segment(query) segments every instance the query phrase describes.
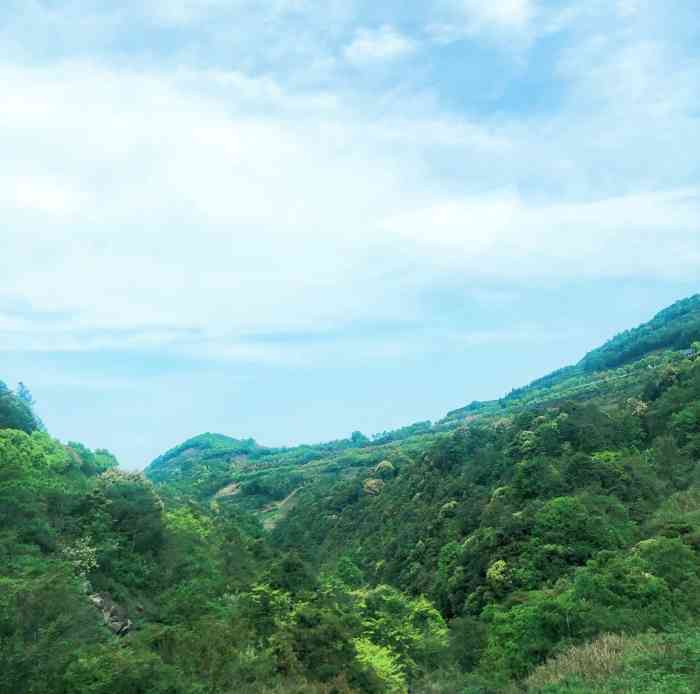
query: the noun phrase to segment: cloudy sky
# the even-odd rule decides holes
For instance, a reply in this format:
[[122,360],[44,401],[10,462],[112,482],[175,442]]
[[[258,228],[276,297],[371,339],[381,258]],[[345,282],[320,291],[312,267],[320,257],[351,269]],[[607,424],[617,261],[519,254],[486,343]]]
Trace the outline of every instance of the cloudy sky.
[[332,439],[360,429],[369,434],[423,419],[436,419],[469,401],[494,397],[581,356],[586,350],[700,287],[700,29],[697,0],[387,0],[5,0],[0,6],[0,379],[29,384],[50,432],[61,438],[112,449],[128,467],[138,467],[190,435],[213,430],[276,445]]

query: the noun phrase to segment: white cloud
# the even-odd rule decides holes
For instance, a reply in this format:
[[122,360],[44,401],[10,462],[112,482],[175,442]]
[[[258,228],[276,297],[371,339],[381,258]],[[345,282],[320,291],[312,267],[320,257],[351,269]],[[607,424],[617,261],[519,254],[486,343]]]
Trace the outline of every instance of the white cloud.
[[76,212],[82,201],[82,197],[79,192],[45,176],[7,175],[0,179],[0,208],[21,211],[33,211],[47,214],[51,216],[65,217]]
[[586,278],[654,276],[681,279],[697,278],[700,265],[700,188],[659,193],[643,193],[587,202],[539,204],[527,201],[515,194],[504,194],[440,203],[426,208],[410,210],[384,223],[386,229],[415,243],[426,259],[431,257],[444,268],[467,272],[474,278],[507,278],[520,281],[537,280],[561,281],[571,277]]
[[480,0],[461,0],[462,8],[466,15],[479,23],[499,25],[506,27],[522,27],[528,24],[535,14],[535,9],[532,0],[493,0],[487,3]]
[[360,65],[376,62],[391,61],[404,57],[413,53],[417,50],[418,44],[413,40],[403,35],[389,25],[385,25],[375,30],[365,29],[358,30],[353,40],[344,50],[344,55],[347,61]]
[[[3,286],[0,297],[10,300],[22,296],[34,310],[72,314],[71,329],[124,330],[147,326],[210,330],[221,324],[242,332],[272,326],[279,328],[325,324],[360,314],[371,305],[372,288],[358,289],[356,279],[374,271],[365,261],[374,248],[368,223],[384,205],[397,204],[401,173],[367,142],[331,104],[313,99],[308,105],[264,84],[242,90],[235,79],[228,94],[206,93],[207,73],[201,73],[196,89],[172,75],[114,71],[80,63],[48,68],[1,70],[8,104],[2,115],[0,178],[18,182],[3,193]],[[379,200],[375,191],[387,191]]]
[[[42,343],[65,349],[172,347],[194,353],[265,359],[279,358],[279,348],[247,342],[246,335],[257,331],[337,328],[354,322],[420,318],[411,296],[455,274],[470,273],[476,286],[483,276],[518,282],[579,272],[591,276],[693,274],[698,266],[697,191],[602,196],[589,190],[585,202],[544,203],[514,194],[489,195],[482,188],[530,178],[542,181],[560,176],[543,145],[544,134],[507,124],[487,127],[431,112],[369,117],[342,98],[296,96],[271,80],[211,71],[168,73],[116,70],[85,63],[71,63],[47,68],[5,68],[0,71],[6,98],[0,133],[0,180],[9,181],[0,199],[4,222],[1,302],[25,301],[38,313],[39,327],[4,328],[7,348],[41,348]],[[585,168],[589,148],[573,149],[578,132],[552,137],[546,123],[550,150],[567,149],[574,165]],[[454,184],[446,197],[440,172],[447,164],[472,193],[460,192]],[[59,313],[64,318],[47,327],[45,312]]]
[[450,42],[479,34],[492,35],[500,39],[507,37],[512,40],[513,36],[529,33],[534,19],[537,13],[533,0],[494,0],[487,2],[480,0],[438,0],[434,17],[428,26],[429,34],[439,42]]
[[[508,288],[566,277],[698,277],[699,208],[694,152],[700,141],[697,113],[698,63],[678,56],[665,37],[639,36],[627,29],[601,34],[567,14],[567,31],[578,32],[563,56],[551,56],[564,89],[557,105],[544,113],[487,114],[480,119],[447,111],[434,91],[409,86],[369,95],[354,86],[294,87],[294,81],[219,65],[199,67],[194,59],[174,68],[81,59],[0,65],[3,101],[0,117],[0,211],[3,218],[0,305],[27,305],[25,321],[0,320],[4,349],[174,349],[203,356],[266,360],[289,358],[279,346],[249,340],[258,332],[337,330],[357,323],[422,319],[421,294],[456,277],[468,277],[474,291],[496,279]],[[465,26],[507,32],[527,29],[539,15],[534,3],[463,3],[456,5]],[[395,59],[419,49],[416,43],[388,25],[374,31],[360,30],[342,56],[360,65]],[[354,347],[370,352],[380,347],[358,339]],[[215,11],[210,3],[188,3],[190,7]],[[282,2],[279,12],[301,10]]]

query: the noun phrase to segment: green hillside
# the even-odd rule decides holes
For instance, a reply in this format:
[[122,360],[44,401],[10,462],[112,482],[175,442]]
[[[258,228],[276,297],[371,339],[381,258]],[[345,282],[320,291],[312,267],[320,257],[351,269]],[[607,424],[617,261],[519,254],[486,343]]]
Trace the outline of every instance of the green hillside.
[[26,387],[0,387],[0,692],[19,694],[331,694],[640,692],[650,694],[700,691],[700,387],[699,300],[697,296],[669,307],[644,326],[620,335],[579,362],[497,400],[460,407],[438,423],[422,422],[369,438],[355,431],[347,440],[277,449],[217,434],[195,436],[154,460],[144,475],[122,472],[110,452],[55,440],[43,430]]
[[694,341],[700,340],[700,294],[677,302],[658,313],[651,321],[634,329],[623,332],[602,346],[586,355],[579,365],[587,372],[616,367],[636,360],[655,351],[664,349],[681,350],[690,348]]
[[203,434],[188,440],[154,460],[145,470],[145,475],[158,486],[162,493],[172,498],[194,498],[198,501],[232,505],[257,514],[268,526],[274,524],[281,512],[290,507],[291,497],[304,486],[321,480],[335,481],[364,475],[387,457],[395,454],[398,450],[407,451],[419,448],[435,438],[437,431],[429,422],[420,422],[395,431],[381,433],[370,440],[358,431],[345,439],[320,444],[299,446],[291,448],[270,448],[258,445],[253,439],[239,440],[217,434]]
[[179,490],[190,496],[205,498],[216,493],[242,463],[268,451],[256,443],[253,439],[239,440],[219,434],[206,433],[191,438],[160,456],[149,465],[146,475],[155,483],[167,483],[172,491]]
[[[367,495],[360,481],[305,488],[288,516],[276,528],[272,537],[279,548],[303,547],[308,561],[322,569],[349,558],[371,583],[388,583],[411,595],[426,595],[450,622],[456,656],[464,669],[473,671],[471,686],[509,688],[509,681],[521,681],[528,691],[541,691],[532,670],[552,658],[564,661],[567,649],[610,632],[634,635],[651,631],[676,633],[671,641],[649,640],[658,650],[654,656],[639,656],[644,677],[629,667],[637,656],[624,646],[609,665],[621,679],[608,682],[604,671],[597,691],[697,691],[698,668],[687,666],[697,654],[697,620],[700,615],[700,348],[686,349],[694,332],[665,352],[644,328],[636,332],[655,347],[639,361],[588,376],[578,371],[537,383],[504,401],[468,408],[465,425],[444,436],[382,478],[381,492]],[[543,686],[542,691],[591,691],[586,669]],[[676,651],[685,669],[678,672],[669,660]],[[623,681],[629,689],[614,689]]]
[[11,428],[29,433],[41,427],[41,423],[32,410],[32,398],[27,388],[20,384],[16,392],[10,390],[4,382],[0,381],[0,429],[6,429]]
[[[526,387],[516,388],[501,400],[489,402],[476,402],[447,414],[447,421],[463,417],[476,412],[496,411],[496,406],[500,408],[531,404],[558,398],[584,398],[611,377],[623,376],[628,370],[634,370],[634,363],[664,351],[687,351],[693,347],[693,343],[700,340],[700,294],[679,301],[661,311],[648,322],[617,335],[602,346],[586,354],[577,364],[562,368],[534,381]],[[614,374],[605,373],[626,365],[632,366],[627,370],[619,370]]]
[[436,424],[426,421],[368,438],[357,432],[347,439],[320,444],[281,449],[261,446],[251,439],[238,440],[217,434],[204,434],[187,441],[159,457],[146,468],[145,475],[154,482],[165,486],[169,494],[193,496],[203,501],[215,500],[257,513],[269,528],[293,506],[287,500],[308,484],[366,478],[382,460],[394,461],[424,451],[447,433],[477,418],[489,420],[512,416],[524,410],[564,401],[595,402],[604,408],[630,397],[643,397],[641,383],[646,383],[649,369],[657,370],[684,357],[682,351],[691,349],[694,342],[700,340],[700,295],[695,295],[664,310],[647,323],[615,337],[600,348],[589,353],[577,364],[552,373],[495,401],[477,402],[452,411]]

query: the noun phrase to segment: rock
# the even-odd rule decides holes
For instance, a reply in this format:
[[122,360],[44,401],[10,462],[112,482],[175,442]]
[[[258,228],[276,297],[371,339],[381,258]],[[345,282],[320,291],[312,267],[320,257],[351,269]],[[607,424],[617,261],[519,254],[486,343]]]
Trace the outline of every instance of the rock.
[[375,468],[375,472],[379,478],[386,479],[390,479],[394,477],[396,473],[396,470],[393,464],[389,460],[384,460],[378,464]]
[[367,479],[364,483],[363,487],[366,494],[373,496],[380,494],[385,484],[383,480],[379,479]]
[[134,625],[129,618],[125,609],[113,601],[110,594],[106,593],[97,593],[89,595],[89,600],[95,607],[101,611],[105,623],[113,633],[119,636],[123,636],[129,632]]

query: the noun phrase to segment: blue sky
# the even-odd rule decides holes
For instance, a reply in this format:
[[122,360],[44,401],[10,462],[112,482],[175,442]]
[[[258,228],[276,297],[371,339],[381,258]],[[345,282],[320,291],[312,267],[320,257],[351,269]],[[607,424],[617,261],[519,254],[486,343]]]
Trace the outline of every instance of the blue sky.
[[342,437],[357,429],[371,433],[443,414],[472,400],[494,397],[581,356],[586,350],[700,288],[700,33],[696,0],[646,1],[443,0],[377,3],[354,0],[126,0],[11,0],[0,7],[0,273],[1,379],[29,383],[49,430],[58,437],[111,448],[128,467],[138,467],[190,435],[209,430],[280,445]]

